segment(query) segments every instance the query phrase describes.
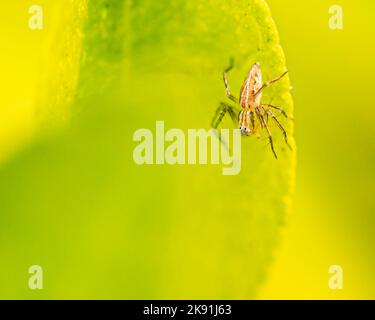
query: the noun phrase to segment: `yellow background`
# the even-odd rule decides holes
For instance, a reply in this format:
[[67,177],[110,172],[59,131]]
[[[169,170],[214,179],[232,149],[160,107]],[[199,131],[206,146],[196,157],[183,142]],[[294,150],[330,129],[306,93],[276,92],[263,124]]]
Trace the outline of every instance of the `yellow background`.
[[[258,295],[259,298],[370,299],[375,298],[374,201],[372,193],[374,189],[374,123],[375,107],[373,95],[375,66],[374,21],[375,3],[371,1],[293,1],[267,0],[279,30],[282,45],[285,52],[294,90],[296,137],[298,148],[298,165],[294,212],[289,218],[283,233],[284,238],[276,254],[266,283]],[[328,266],[337,264],[342,265],[344,273],[344,289],[333,291],[328,288]],[[328,25],[329,7],[335,4],[343,6],[344,30],[331,30]]]
[[[356,298],[370,299],[375,297],[374,205],[374,200],[372,195],[375,175],[374,122],[375,115],[374,90],[375,63],[374,24],[375,2],[368,0],[312,1],[282,0],[267,0],[277,25],[294,89],[296,139],[298,147],[298,163],[294,210],[288,218],[267,279],[256,296],[261,299],[278,298],[286,299],[295,298],[333,299]],[[32,3],[21,1],[12,3],[12,15],[6,13],[7,5],[2,5],[3,12],[1,25],[2,54],[8,58],[0,60],[2,105],[0,111],[0,160],[4,160],[9,154],[31,137],[39,119],[33,102],[37,94],[36,87],[41,80],[36,61],[46,48],[40,37],[27,28],[27,9]],[[344,272],[344,290],[334,292],[328,288],[328,267],[335,264],[342,265]],[[342,5],[344,12],[344,29],[340,31],[331,30],[328,26],[329,15],[328,10],[332,4]],[[48,13],[48,1],[39,1]]]

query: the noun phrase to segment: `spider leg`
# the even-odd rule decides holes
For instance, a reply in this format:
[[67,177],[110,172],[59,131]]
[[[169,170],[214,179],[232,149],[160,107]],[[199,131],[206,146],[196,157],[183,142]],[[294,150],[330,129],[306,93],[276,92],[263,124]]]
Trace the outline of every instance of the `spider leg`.
[[292,118],[288,116],[288,115],[282,108],[266,103],[263,104],[261,104],[261,107],[267,107],[275,109],[281,112],[281,114],[287,118],[293,119]]
[[261,128],[264,128],[264,120],[259,108],[257,106],[255,109],[255,113],[257,116],[261,125]]
[[255,131],[255,119],[254,112],[252,111],[250,111],[250,122],[252,126],[252,130]]
[[262,87],[255,93],[254,97],[255,97],[264,89],[270,85],[282,79],[288,72],[289,71],[285,71],[282,75],[277,78],[276,78],[272,80],[268,81],[262,85]]
[[226,91],[227,97],[234,102],[238,103],[238,99],[237,99],[232,95],[230,90],[229,85],[227,74],[233,67],[234,65],[234,61],[232,57],[230,60],[230,65],[224,70],[223,75],[223,79]]
[[237,122],[238,125],[238,116],[236,116],[236,112],[232,106],[226,103],[221,102],[219,106],[216,110],[215,114],[211,122],[211,127],[216,130],[214,132],[217,137],[229,153],[230,149],[227,144],[222,138],[221,133],[217,129],[227,112],[229,114],[233,122]]
[[232,106],[226,103],[221,102],[219,106],[216,110],[215,114],[211,122],[211,127],[215,129],[217,129],[227,112],[229,114],[233,122],[239,121],[238,120],[238,118],[234,109]]
[[273,120],[274,120],[281,131],[282,131],[284,139],[286,143],[290,150],[292,150],[292,148],[288,142],[287,134],[285,130],[279,121],[276,117],[270,110],[266,110],[266,113],[270,115]]
[[255,110],[261,124],[261,126],[267,130],[268,137],[270,142],[271,149],[276,159],[277,159],[277,155],[274,149],[273,140],[272,135],[264,119],[262,114],[261,113],[259,108],[257,107],[256,106]]

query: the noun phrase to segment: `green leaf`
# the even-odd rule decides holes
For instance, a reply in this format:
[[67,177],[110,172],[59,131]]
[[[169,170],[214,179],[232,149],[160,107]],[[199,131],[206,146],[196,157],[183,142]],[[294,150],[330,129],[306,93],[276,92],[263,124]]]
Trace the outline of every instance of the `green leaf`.
[[[137,166],[133,160],[133,133],[139,128],[155,129],[155,121],[164,119],[166,128],[208,128],[218,103],[226,98],[221,76],[231,57],[235,58],[235,67],[229,75],[232,91],[238,95],[242,82],[252,64],[257,61],[261,64],[264,79],[270,79],[280,75],[287,68],[276,30],[267,5],[260,0],[226,1],[174,1],[170,3],[152,0],[124,1],[107,1],[89,2],[87,23],[84,32],[83,56],[75,102],[72,107],[76,112],[69,129],[60,135],[35,144],[0,171],[0,230],[2,247],[0,273],[1,297],[33,298],[252,298],[265,276],[288,208],[294,179],[295,153],[287,149],[276,126],[270,124],[279,158],[275,160],[264,136],[242,138],[242,169],[238,176],[223,176],[220,165],[161,165]],[[265,91],[263,100],[282,106],[289,114],[293,114],[288,77]],[[40,264],[44,269],[46,289],[37,293],[26,288],[26,271],[31,264]],[[293,122],[282,120],[294,150]],[[233,124],[227,119],[222,126],[232,128]]]

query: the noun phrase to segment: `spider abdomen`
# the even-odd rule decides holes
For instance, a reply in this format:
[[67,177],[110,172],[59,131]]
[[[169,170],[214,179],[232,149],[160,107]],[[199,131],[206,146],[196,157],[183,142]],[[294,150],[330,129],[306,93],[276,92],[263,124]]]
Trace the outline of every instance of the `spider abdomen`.
[[261,92],[259,92],[262,86],[262,75],[259,63],[255,63],[250,70],[248,75],[245,80],[241,89],[239,102],[242,108],[246,109],[252,106],[259,105],[261,98]]

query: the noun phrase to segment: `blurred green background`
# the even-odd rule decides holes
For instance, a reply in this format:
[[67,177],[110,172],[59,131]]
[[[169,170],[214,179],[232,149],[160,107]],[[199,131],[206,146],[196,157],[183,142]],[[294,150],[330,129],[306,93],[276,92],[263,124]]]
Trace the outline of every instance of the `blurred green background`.
[[[247,6],[211,0],[204,5],[186,5],[178,1],[168,9],[155,1],[95,1],[87,10],[86,1],[40,1],[48,18],[42,34],[27,29],[28,4],[9,3],[2,30],[3,56],[2,104],[0,126],[1,175],[0,232],[0,298],[7,298],[229,298],[374,298],[373,203],[370,198],[374,171],[371,165],[373,159],[371,78],[374,72],[373,14],[375,6],[371,1],[339,1],[344,10],[344,30],[334,31],[328,28],[330,1],[299,2],[268,0],[269,5],[280,35],[293,90],[298,161],[293,210],[288,212],[284,203],[293,185],[294,155],[282,149],[282,138],[275,133],[281,160],[275,164],[264,140],[246,142],[242,177],[224,180],[218,168],[136,168],[130,161],[132,146],[131,136],[135,128],[152,126],[160,117],[173,127],[202,127],[208,123],[215,107],[224,94],[219,74],[233,51],[238,63],[231,76],[235,93],[251,61],[260,60],[267,79],[284,71],[283,59],[266,12],[254,10],[247,21]],[[31,292],[27,287],[27,267],[38,263],[45,268],[45,290]],[[344,290],[334,292],[328,288],[328,266],[339,263],[344,268]],[[287,81],[269,92],[267,97],[291,110]],[[119,21],[125,25],[141,31],[135,36],[118,29]],[[172,42],[177,51],[159,53],[155,48],[165,48]],[[126,12],[134,12],[140,19],[130,20]],[[242,185],[253,189],[243,196]],[[192,30],[179,37],[180,30]],[[89,23],[84,27],[86,9]],[[292,124],[288,122],[288,132],[292,134]],[[71,117],[76,120],[66,129]],[[151,65],[153,73],[146,73]]]

